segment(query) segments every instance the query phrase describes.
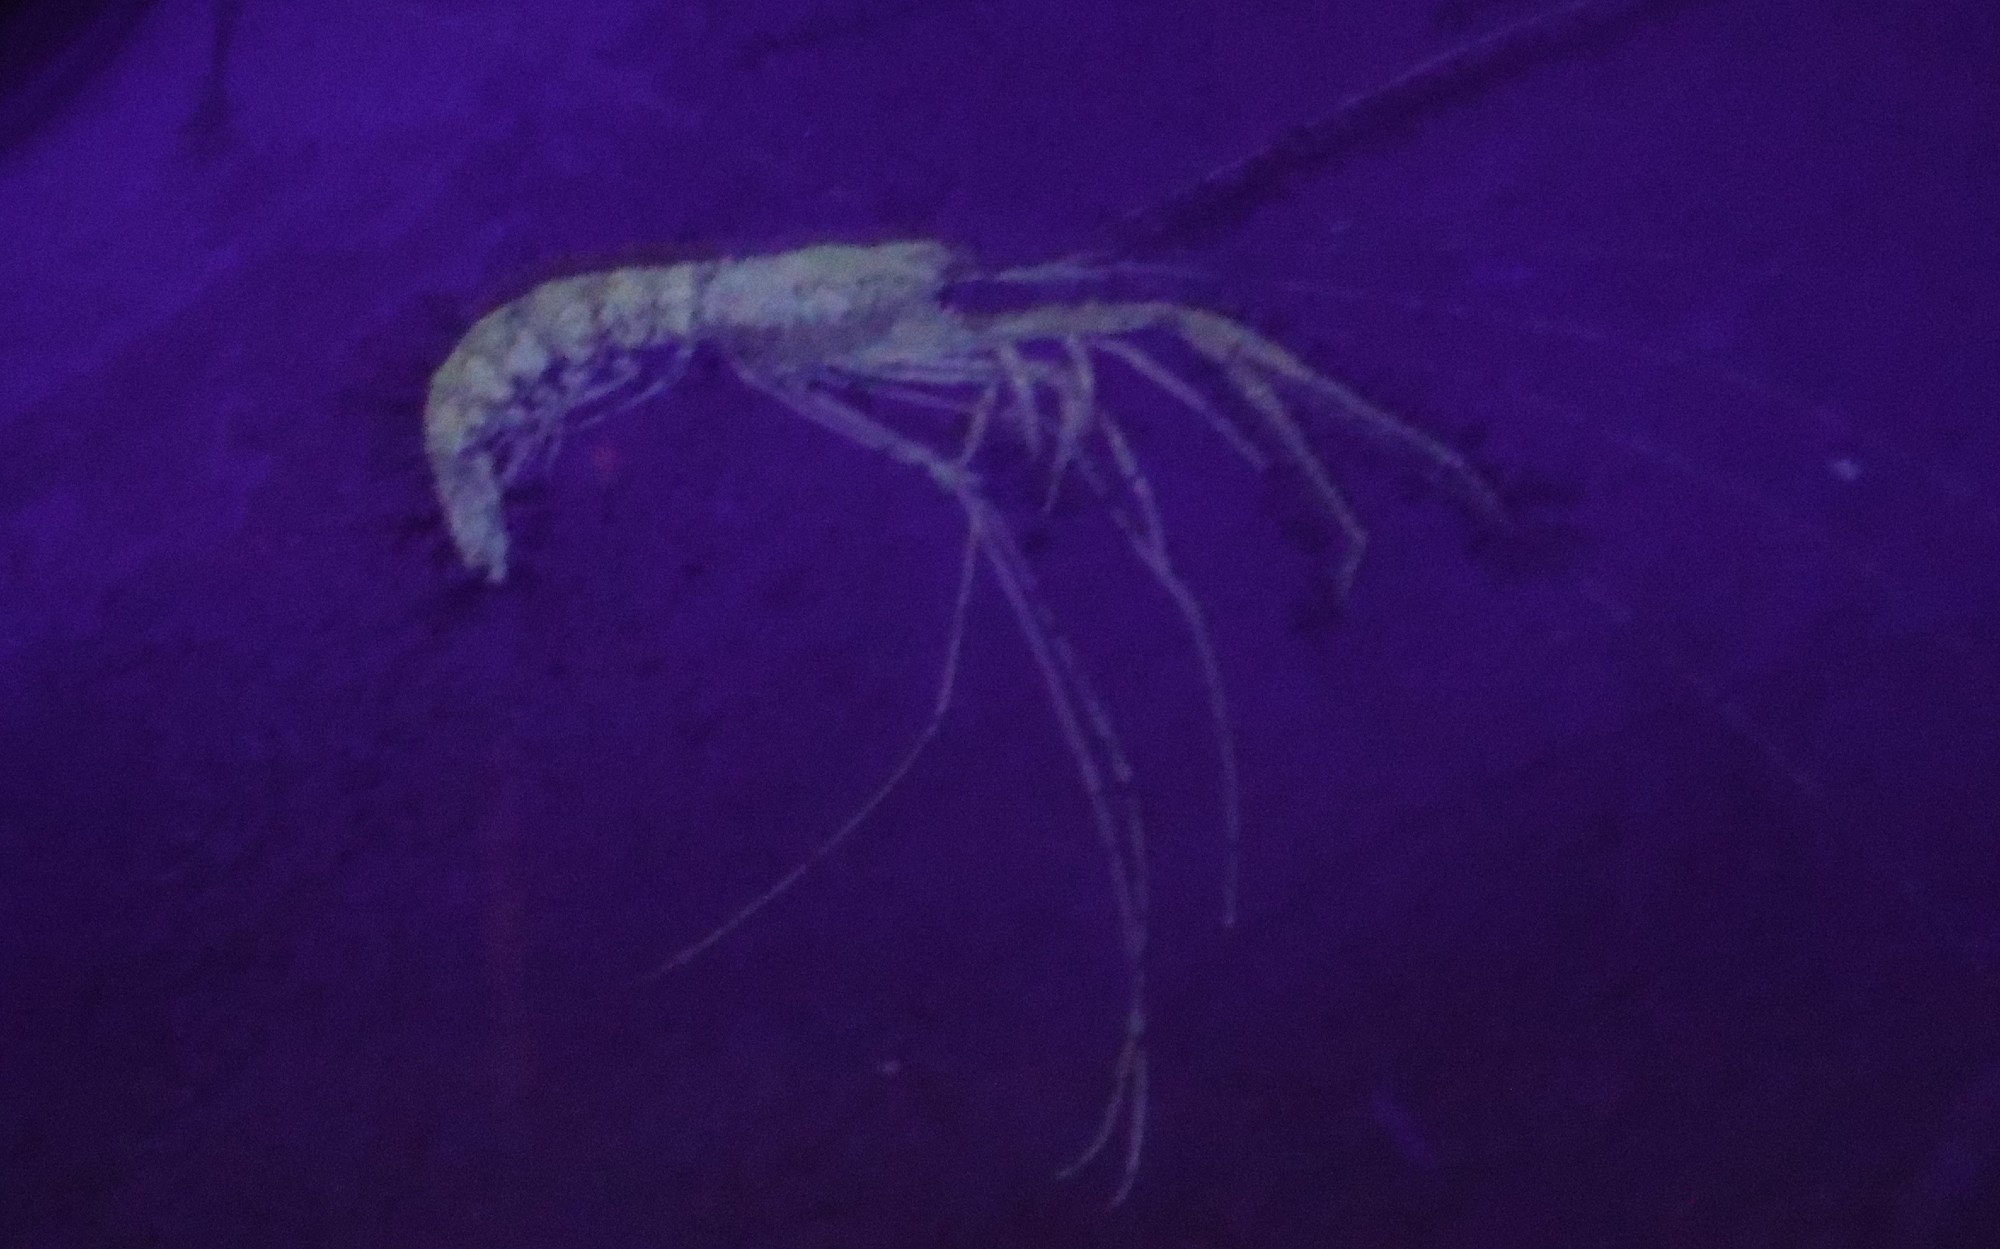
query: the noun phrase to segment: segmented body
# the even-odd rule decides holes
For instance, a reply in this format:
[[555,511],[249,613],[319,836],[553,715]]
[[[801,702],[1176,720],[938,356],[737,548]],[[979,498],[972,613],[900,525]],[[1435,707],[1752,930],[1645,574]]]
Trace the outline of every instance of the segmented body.
[[[867,246],[826,245],[761,256],[579,275],[547,283],[479,319],[433,376],[424,427],[440,502],[463,563],[494,584],[506,580],[510,552],[503,511],[505,486],[556,447],[566,421],[663,390],[691,350],[716,349],[742,380],[811,422],[924,473],[958,504],[966,529],[964,561],[935,701],[925,727],[866,803],[777,883],[661,970],[698,955],[775,899],[851,833],[913,766],[950,707],[973,576],[983,567],[1001,590],[1035,662],[1109,864],[1129,975],[1129,1006],[1104,1117],[1073,1171],[1122,1136],[1124,1161],[1113,1201],[1123,1200],[1139,1170],[1147,1112],[1145,971],[1149,902],[1146,843],[1130,766],[1114,723],[979,472],[978,452],[998,421],[1046,468],[1051,495],[1073,477],[1095,495],[1189,629],[1215,729],[1229,856],[1224,918],[1234,920],[1239,819],[1233,729],[1203,608],[1172,562],[1152,486],[1120,420],[1098,400],[1097,363],[1114,360],[1199,417],[1248,465],[1288,465],[1347,541],[1334,573],[1343,592],[1359,566],[1367,533],[1294,414],[1290,395],[1304,400],[1345,435],[1362,437],[1427,471],[1463,508],[1489,524],[1505,523],[1499,499],[1462,456],[1242,324],[1199,308],[1167,302],[1041,302],[1011,313],[973,314],[950,305],[947,284],[975,272],[960,255],[932,240]],[[848,401],[855,388],[893,404],[945,411],[959,418],[957,446],[940,446]],[[1174,339],[1214,368],[1237,403],[1219,404],[1150,353],[1146,336]],[[985,280],[1026,286],[1092,276],[1069,266],[991,274]]]
[[432,378],[426,416],[427,450],[454,541],[467,565],[497,584],[507,577],[508,541],[500,510],[502,490],[559,434],[564,420],[635,385],[641,356],[656,349],[689,350],[704,341],[715,345],[740,367],[777,374],[857,358],[924,322],[919,332],[935,342],[943,312],[934,301],[953,257],[940,244],[912,243],[869,248],[830,246],[738,260],[620,269],[553,280],[485,315],[468,331]]

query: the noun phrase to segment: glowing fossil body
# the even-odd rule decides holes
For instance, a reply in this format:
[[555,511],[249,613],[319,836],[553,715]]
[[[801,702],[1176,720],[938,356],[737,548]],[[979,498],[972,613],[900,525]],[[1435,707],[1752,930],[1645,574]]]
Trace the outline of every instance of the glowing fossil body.
[[[1029,562],[977,469],[976,454],[998,425],[1047,468],[1051,493],[1073,472],[1099,499],[1189,627],[1202,671],[1219,750],[1229,856],[1224,919],[1234,919],[1239,815],[1232,727],[1201,603],[1172,565],[1152,487],[1118,419],[1099,404],[1095,370],[1100,357],[1117,361],[1203,419],[1245,462],[1262,469],[1273,453],[1298,475],[1346,541],[1335,574],[1344,593],[1361,561],[1367,534],[1292,412],[1288,397],[1304,399],[1346,433],[1361,436],[1425,469],[1474,515],[1498,524],[1503,512],[1493,491],[1459,453],[1380,408],[1244,325],[1199,308],[1166,302],[1049,302],[995,315],[963,311],[946,300],[947,283],[974,275],[965,260],[938,242],[910,241],[870,246],[826,245],[769,255],[591,273],[545,283],[476,322],[432,377],[424,425],[428,453],[451,534],[465,565],[497,584],[508,575],[509,545],[502,508],[504,487],[557,445],[565,420],[608,399],[628,404],[664,389],[696,346],[717,350],[741,379],[811,422],[920,471],[960,506],[968,533],[938,696],[926,726],[874,795],[790,873],[666,967],[678,966],[738,927],[837,846],[906,774],[950,707],[970,585],[982,563],[1004,594],[1037,665],[1110,865],[1130,984],[1126,1026],[1103,1119],[1072,1171],[1122,1135],[1124,1160],[1114,1202],[1129,1193],[1141,1157],[1147,1110],[1145,961],[1148,925],[1147,851],[1126,756],[1111,718],[1039,589]],[[964,421],[959,445],[940,449],[842,398],[856,390],[892,403],[948,411]],[[1213,366],[1238,402],[1220,406],[1133,340],[1147,334],[1173,338]],[[1054,266],[992,275],[984,281],[1023,284],[1090,279],[1088,270]]]

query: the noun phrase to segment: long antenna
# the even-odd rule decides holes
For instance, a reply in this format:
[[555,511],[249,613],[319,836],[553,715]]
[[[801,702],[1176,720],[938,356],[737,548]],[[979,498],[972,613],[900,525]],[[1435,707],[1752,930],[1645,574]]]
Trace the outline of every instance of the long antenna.
[[1256,153],[1215,170],[1159,202],[1118,219],[1106,230],[1107,246],[1093,259],[1116,260],[1200,244],[1228,231],[1337,158],[1450,107],[1477,99],[1523,70],[1584,51],[1645,20],[1656,18],[1694,0],[1574,0],[1518,21],[1419,64],[1388,83],[1343,101],[1328,116],[1293,128]]

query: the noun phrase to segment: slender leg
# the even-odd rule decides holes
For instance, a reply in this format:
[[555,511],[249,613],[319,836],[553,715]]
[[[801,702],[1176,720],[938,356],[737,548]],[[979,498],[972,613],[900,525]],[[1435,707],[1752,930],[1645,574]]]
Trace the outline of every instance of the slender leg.
[[1043,510],[1045,516],[1052,512],[1064,474],[1076,457],[1078,446],[1094,420],[1097,411],[1095,375],[1089,357],[1082,344],[1074,337],[1065,337],[1061,344],[1068,363],[1067,369],[1054,370],[1059,412],[1057,444],[1051,459],[1049,479]]
[[1097,404],[1085,349],[1104,343],[1066,342],[1072,366],[1069,370],[1044,365],[1035,380],[1054,391],[1066,421],[1099,438],[1110,451],[1118,482],[1133,501],[1130,508],[1120,505],[1092,455],[1073,451],[1071,455],[1081,476],[1107,505],[1137,558],[1171,599],[1186,625],[1202,672],[1216,744],[1223,795],[1226,858],[1223,913],[1224,926],[1235,925],[1240,876],[1241,815],[1240,780],[1233,728],[1212,635],[1197,595],[1177,570],[1165,544],[1165,530],[1155,492],[1114,413]]
[[[1136,1179],[1144,1138],[1147,1110],[1145,1035],[1147,1027],[1145,970],[1149,901],[1143,824],[1131,793],[1131,769],[1100,700],[1054,621],[1009,530],[983,498],[963,500],[987,544],[989,566],[1011,607],[1043,678],[1053,710],[1083,782],[1109,866],[1128,966],[1129,992],[1126,1026],[1112,1075],[1112,1086],[1097,1132],[1076,1159],[1058,1174],[1067,1179],[1102,1154],[1124,1123],[1125,1150],[1120,1179],[1110,1203],[1113,1207],[1127,1199]],[[1111,804],[1114,790],[1123,806],[1123,832]]]
[[1392,451],[1430,466],[1432,478],[1455,497],[1459,505],[1489,524],[1504,525],[1507,521],[1505,507],[1483,475],[1458,451],[1373,403],[1349,387],[1307,365],[1286,349],[1238,322],[1202,310],[1166,305],[1172,312],[1172,325],[1191,347],[1227,368],[1233,362],[1279,380],[1288,382],[1325,401],[1330,412],[1343,417],[1346,428]]
[[[1351,548],[1336,571],[1344,592],[1359,564],[1366,531],[1273,383],[1282,383],[1303,391],[1351,433],[1419,463],[1468,511],[1488,524],[1505,525],[1505,508],[1488,483],[1459,452],[1374,404],[1350,388],[1314,370],[1283,347],[1239,323],[1204,310],[1160,302],[1139,303],[1086,303],[1045,307],[985,321],[978,329],[995,342],[1088,340],[1100,347],[1120,336],[1152,329],[1170,333],[1222,369],[1237,393],[1255,409],[1293,467],[1303,475],[1321,507],[1340,529]],[[1121,352],[1114,352],[1155,384],[1168,373],[1147,357],[1144,364]],[[1161,388],[1186,404],[1182,386]],[[1211,410],[1199,402],[1189,405],[1205,415]]]
[[[1110,512],[1142,564],[1171,599],[1187,627],[1202,672],[1221,777],[1226,855],[1222,923],[1232,928],[1236,921],[1240,891],[1242,826],[1240,773],[1233,726],[1212,634],[1199,598],[1174,564],[1166,545],[1164,525],[1152,485],[1114,414],[1101,412],[1096,431],[1107,447],[1133,507],[1127,508],[1113,503]],[[1087,459],[1085,476],[1097,493],[1108,500],[1112,489]]]
[[[724,939],[796,885],[815,866],[839,848],[901,784],[938,733],[952,703],[977,560],[982,550],[977,534],[968,529],[938,689],[930,715],[911,744],[872,794],[836,829],[772,885],[699,940],[683,948],[651,974],[654,978],[680,968]],[[937,459],[933,451],[851,410],[808,415],[847,437],[909,463],[933,469],[933,476],[952,476],[952,470]],[[994,395],[990,387],[973,414],[956,467],[960,476],[984,438]],[[798,396],[793,388],[757,383],[798,411]]]
[[1001,366],[1010,393],[1010,411],[1016,421],[1023,444],[1031,457],[1038,457],[1041,449],[1040,415],[1037,405],[1031,367],[1011,343],[1001,342],[995,346],[995,355]]
[[1094,348],[1120,360],[1143,378],[1199,415],[1253,468],[1261,471],[1268,468],[1268,458],[1229,420],[1206,398],[1140,348],[1116,338],[1104,338],[1091,342]]
[[[1080,1157],[1061,1173],[1068,1176],[1097,1156],[1125,1123],[1126,1150],[1120,1180],[1110,1204],[1122,1203],[1135,1183],[1144,1137],[1147,1110],[1145,1040],[1146,1024],[1144,963],[1149,910],[1144,827],[1132,790],[1133,772],[1105,707],[1055,619],[1011,530],[966,466],[974,445],[954,462],[806,382],[744,374],[747,382],[780,400],[798,414],[865,447],[924,471],[958,501],[967,518],[969,541],[978,545],[1013,614],[1041,674],[1051,708],[1075,764],[1110,871],[1129,978],[1127,1018],[1101,1128]],[[991,406],[984,398],[973,414],[974,438],[983,436]]]
[[1227,359],[1221,363],[1229,380],[1246,401],[1264,417],[1266,425],[1283,447],[1291,464],[1301,473],[1326,514],[1341,528],[1345,546],[1335,572],[1335,584],[1341,600],[1347,597],[1364,558],[1369,538],[1365,527],[1283,401],[1260,373]]
[[939,732],[953,699],[979,547],[973,534],[968,532],[938,688],[930,715],[912,742],[872,794],[837,828],[765,890],[700,939],[682,948],[647,977],[656,978],[682,967],[730,935],[793,888],[809,871],[837,850],[902,783]]

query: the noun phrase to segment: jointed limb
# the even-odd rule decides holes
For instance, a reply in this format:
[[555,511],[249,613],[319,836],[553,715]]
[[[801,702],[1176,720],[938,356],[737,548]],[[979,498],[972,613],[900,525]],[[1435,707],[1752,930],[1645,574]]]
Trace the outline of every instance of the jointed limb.
[[[1100,1127],[1078,1158],[1059,1174],[1068,1178],[1097,1157],[1125,1124],[1126,1149],[1120,1179],[1110,1204],[1119,1205],[1129,1194],[1137,1176],[1147,1114],[1145,972],[1149,902],[1144,828],[1131,786],[1132,772],[1108,716],[1066,639],[1060,632],[1009,529],[985,499],[969,495],[960,498],[987,548],[989,566],[1010,606],[1044,681],[1051,707],[1075,763],[1110,870],[1129,977],[1127,1019]],[[1123,820],[1113,810],[1114,793],[1123,809]]]
[[874,792],[835,830],[764,891],[699,940],[682,949],[650,974],[656,978],[682,967],[723,940],[795,886],[813,868],[839,848],[902,783],[939,732],[953,701],[979,547],[976,535],[968,531],[961,563],[957,590],[936,697],[925,724]]
[[1176,568],[1167,549],[1164,524],[1153,487],[1114,413],[1097,406],[1087,356],[1079,343],[1066,344],[1072,369],[1047,368],[1039,380],[1056,394],[1058,407],[1066,413],[1083,410],[1076,423],[1089,429],[1108,449],[1119,482],[1132,503],[1121,506],[1093,455],[1074,456],[1085,481],[1106,504],[1137,558],[1174,604],[1187,627],[1202,675],[1216,746],[1221,779],[1226,855],[1223,914],[1225,927],[1235,923],[1240,875],[1241,819],[1240,781],[1233,726],[1211,632],[1198,597]]
[[1149,380],[1223,429],[1210,406],[1179,384],[1162,385],[1172,375],[1147,358],[1143,361],[1109,347],[1119,336],[1153,329],[1171,334],[1222,370],[1232,389],[1256,411],[1284,454],[1285,463],[1303,476],[1321,508],[1341,531],[1348,548],[1334,572],[1343,595],[1348,591],[1366,548],[1366,529],[1273,383],[1290,385],[1321,401],[1316,405],[1349,431],[1420,464],[1468,510],[1487,523],[1504,524],[1504,508],[1490,486],[1459,452],[1374,404],[1350,388],[1314,370],[1278,344],[1239,323],[1204,310],[1168,303],[1092,303],[1045,307],[985,321],[980,330],[1000,342],[1084,340],[1118,354]]
[[[1153,488],[1116,419],[1104,413],[1098,432],[1111,453],[1118,473],[1134,503],[1132,510],[1112,503],[1111,512],[1137,557],[1174,604],[1187,628],[1202,673],[1221,777],[1226,856],[1223,895],[1223,924],[1233,928],[1237,917],[1241,870],[1241,786],[1232,715],[1228,707],[1219,662],[1206,615],[1197,596],[1175,566],[1166,547],[1164,529]],[[1094,490],[1109,501],[1110,491],[1091,461],[1085,463]]]
[[[989,389],[971,411],[966,450],[955,463],[807,382],[753,377],[752,382],[787,404],[792,410],[856,442],[923,470],[956,498],[966,516],[969,548],[976,545],[1010,606],[1043,680],[1050,704],[1078,772],[1108,864],[1129,979],[1127,1019],[1101,1129],[1065,1176],[1096,1157],[1125,1123],[1126,1153],[1113,1204],[1124,1201],[1136,1179],[1147,1109],[1144,1043],[1146,1028],[1144,962],[1149,908],[1144,827],[1132,788],[1133,772],[1104,705],[1058,626],[1007,523],[966,466],[988,426],[994,395]],[[913,751],[873,801],[885,796],[935,730],[935,723],[949,703],[956,652],[954,641],[953,659],[939,693],[938,712]],[[865,814],[865,809],[775,888],[780,893],[836,845]],[[954,639],[962,632],[963,614],[955,620]]]

